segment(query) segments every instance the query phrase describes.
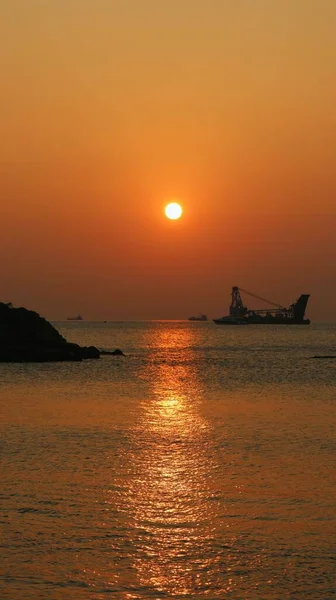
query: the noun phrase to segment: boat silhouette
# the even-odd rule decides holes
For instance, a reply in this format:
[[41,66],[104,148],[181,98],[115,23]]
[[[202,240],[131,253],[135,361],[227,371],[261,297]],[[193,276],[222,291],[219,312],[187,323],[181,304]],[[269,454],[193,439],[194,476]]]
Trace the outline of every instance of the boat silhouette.
[[[302,294],[297,301],[293,303],[287,308],[263,298],[236,286],[234,286],[231,293],[232,299],[229,309],[229,315],[213,320],[217,325],[246,325],[250,324],[257,325],[265,324],[286,325],[306,325],[310,324],[310,320],[304,318],[307,305],[310,295],[308,294]],[[272,306],[266,309],[249,309],[245,306],[241,297],[240,291],[241,291]]]
[[80,321],[84,320],[82,316],[79,314],[77,315],[72,317],[68,317],[67,320],[70,321]]
[[206,321],[208,320],[206,315],[204,314],[200,314],[198,315],[189,317],[188,320],[191,321]]

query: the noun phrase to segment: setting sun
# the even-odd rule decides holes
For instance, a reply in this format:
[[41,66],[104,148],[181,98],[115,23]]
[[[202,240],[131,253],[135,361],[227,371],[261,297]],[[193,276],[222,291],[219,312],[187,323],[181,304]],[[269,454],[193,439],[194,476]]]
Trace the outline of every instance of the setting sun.
[[181,205],[175,202],[174,202],[173,203],[169,203],[165,208],[165,214],[169,219],[174,220],[179,219],[181,216],[183,211]]

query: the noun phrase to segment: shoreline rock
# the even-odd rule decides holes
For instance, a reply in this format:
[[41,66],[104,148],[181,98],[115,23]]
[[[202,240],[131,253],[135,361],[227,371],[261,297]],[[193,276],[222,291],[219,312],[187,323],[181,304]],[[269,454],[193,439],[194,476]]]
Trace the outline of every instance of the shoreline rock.
[[121,356],[125,356],[125,354],[118,348],[113,351],[109,351],[103,350],[100,351],[100,355],[106,355]]
[[[22,307],[16,308],[9,304],[0,303],[0,362],[43,362],[78,361],[90,359],[97,359],[104,353],[94,346],[82,347],[77,344],[68,342],[48,321],[35,312]],[[117,349],[107,354],[116,355],[123,355],[121,350]]]
[[316,359],[336,359],[336,355],[316,355],[309,358]]

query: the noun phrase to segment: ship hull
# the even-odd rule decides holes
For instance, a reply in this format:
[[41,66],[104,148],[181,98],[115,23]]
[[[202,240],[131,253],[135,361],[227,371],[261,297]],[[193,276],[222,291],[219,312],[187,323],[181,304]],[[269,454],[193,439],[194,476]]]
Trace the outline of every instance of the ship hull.
[[301,320],[300,321],[292,319],[268,319],[264,319],[256,320],[252,320],[246,319],[240,322],[235,320],[231,320],[227,319],[228,320],[214,319],[213,321],[218,325],[230,326],[251,325],[309,325],[311,320],[307,319]]
[[231,320],[213,319],[213,322],[219,325],[232,326],[238,326],[245,325],[249,324],[244,320],[244,321]]

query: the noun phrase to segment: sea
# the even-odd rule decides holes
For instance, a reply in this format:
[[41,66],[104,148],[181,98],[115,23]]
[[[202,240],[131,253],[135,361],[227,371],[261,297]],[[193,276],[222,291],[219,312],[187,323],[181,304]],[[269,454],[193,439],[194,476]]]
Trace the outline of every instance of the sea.
[[218,600],[328,600],[335,597],[336,583],[335,470],[336,360],[316,356],[336,355],[336,324],[312,324],[308,326],[270,326],[222,327],[210,322],[166,321],[136,322],[55,322],[54,326],[67,340],[108,350],[121,348],[126,356],[107,356],[77,363],[0,364],[0,528],[0,600],[116,599],[121,600]]

